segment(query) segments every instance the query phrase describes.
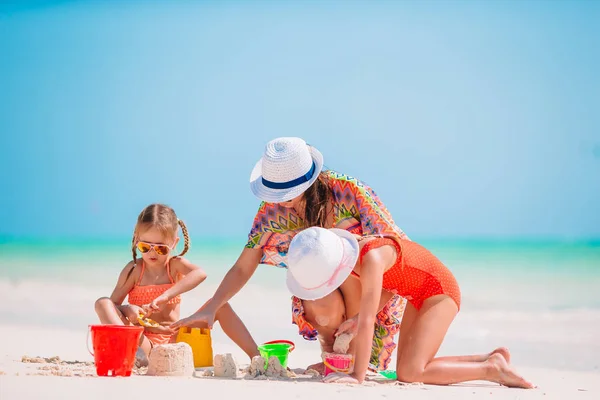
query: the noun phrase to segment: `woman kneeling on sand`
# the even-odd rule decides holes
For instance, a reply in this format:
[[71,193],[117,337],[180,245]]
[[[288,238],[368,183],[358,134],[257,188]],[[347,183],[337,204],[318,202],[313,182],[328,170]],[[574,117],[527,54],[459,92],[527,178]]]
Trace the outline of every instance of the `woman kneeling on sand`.
[[[341,173],[323,169],[323,156],[317,149],[306,144],[303,139],[290,137],[274,139],[267,144],[263,156],[252,171],[250,185],[253,192],[262,202],[255,217],[248,241],[237,261],[227,274],[212,298],[196,313],[175,323],[172,327],[189,326],[212,326],[218,310],[242,289],[257,269],[259,263],[287,268],[286,259],[289,244],[297,233],[309,227],[340,228],[358,236],[381,235],[408,240],[407,236],[397,227],[388,211],[372,189],[357,179]],[[332,352],[335,331],[346,319],[354,317],[359,312],[360,298],[349,294],[361,292],[359,278],[351,277],[325,297],[312,301],[292,297],[292,316],[301,336],[307,340],[319,340],[322,352]],[[394,337],[398,332],[406,300],[396,295],[387,294],[382,296],[379,311],[375,317],[369,361],[369,368],[374,371],[387,369],[395,348]],[[310,367],[318,369],[323,369],[322,362]]]

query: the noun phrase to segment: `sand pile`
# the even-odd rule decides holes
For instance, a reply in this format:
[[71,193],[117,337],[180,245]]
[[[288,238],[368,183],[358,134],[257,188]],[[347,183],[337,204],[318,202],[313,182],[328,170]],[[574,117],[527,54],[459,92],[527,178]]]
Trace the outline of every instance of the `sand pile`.
[[342,354],[346,354],[348,351],[350,343],[352,340],[354,336],[352,334],[348,333],[343,333],[338,336],[335,341],[333,347],[333,352],[335,353]]
[[95,366],[93,362],[67,361],[63,361],[57,356],[45,358],[43,357],[30,357],[25,355],[21,357],[21,362],[27,364],[41,364],[32,372],[26,372],[27,375],[59,376],[76,377],[96,376]]
[[244,379],[267,379],[264,375],[265,371],[265,366],[266,362],[264,358],[260,356],[256,356],[252,358],[251,363],[248,368],[244,371],[245,375],[244,374]]
[[231,354],[227,353],[228,354],[217,354],[214,358],[214,377],[224,377],[237,378],[238,370],[238,366],[235,360]]
[[289,379],[297,378],[297,375],[292,371],[282,366],[280,360],[274,356],[270,357],[265,368],[265,360],[262,356],[257,356],[252,359],[250,366],[245,371],[244,379],[255,379],[259,380],[276,379],[280,378]]
[[276,378],[280,377],[285,378],[291,378],[296,376],[292,371],[289,371],[281,365],[279,358],[273,356],[269,358],[267,367],[265,373],[266,376],[272,378]]
[[57,364],[61,363],[60,357],[58,356],[51,357],[47,358],[39,357],[30,357],[26,355],[22,356],[21,362],[26,363],[52,363]]
[[181,342],[155,346],[150,353],[147,375],[154,376],[192,376],[194,372],[193,355],[191,347],[187,343]]

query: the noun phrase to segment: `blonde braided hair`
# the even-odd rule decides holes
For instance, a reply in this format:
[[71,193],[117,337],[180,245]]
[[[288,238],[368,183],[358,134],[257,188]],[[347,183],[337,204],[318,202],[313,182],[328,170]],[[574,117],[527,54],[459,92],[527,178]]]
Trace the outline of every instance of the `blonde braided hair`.
[[178,256],[180,257],[187,253],[190,247],[190,240],[187,228],[184,222],[183,221],[178,219],[178,224],[181,228],[184,240],[184,247],[182,251]]

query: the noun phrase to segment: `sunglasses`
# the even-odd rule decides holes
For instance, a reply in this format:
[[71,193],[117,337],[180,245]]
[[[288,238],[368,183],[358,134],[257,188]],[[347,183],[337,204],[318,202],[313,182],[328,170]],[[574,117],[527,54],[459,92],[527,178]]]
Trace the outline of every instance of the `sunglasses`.
[[146,253],[153,249],[159,255],[168,255],[170,251],[172,248],[167,245],[161,244],[155,244],[139,241],[136,246],[138,250],[142,253]]

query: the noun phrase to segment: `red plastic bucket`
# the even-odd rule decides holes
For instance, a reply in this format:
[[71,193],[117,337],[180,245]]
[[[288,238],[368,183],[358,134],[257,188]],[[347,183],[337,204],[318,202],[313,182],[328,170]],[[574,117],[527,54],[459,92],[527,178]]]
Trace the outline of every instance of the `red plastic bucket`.
[[138,326],[107,325],[89,325],[91,333],[93,352],[89,352],[94,356],[96,371],[98,376],[130,376],[135,362],[135,357],[140,338],[145,328]]
[[350,354],[325,353],[324,356],[325,372],[325,376],[329,375],[330,373],[335,372],[351,373],[353,368],[353,356]]

